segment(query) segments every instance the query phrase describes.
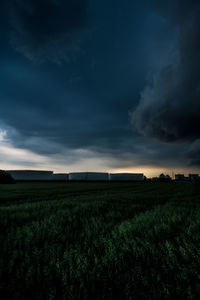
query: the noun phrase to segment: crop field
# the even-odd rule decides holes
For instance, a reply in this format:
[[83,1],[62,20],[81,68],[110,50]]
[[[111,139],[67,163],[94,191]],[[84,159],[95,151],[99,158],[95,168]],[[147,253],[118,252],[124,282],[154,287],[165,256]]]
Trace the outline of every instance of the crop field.
[[200,299],[200,185],[196,183],[147,183],[22,183],[0,186],[0,291],[1,299],[25,300],[38,299],[44,300],[59,299],[90,299],[94,300],[105,299]]

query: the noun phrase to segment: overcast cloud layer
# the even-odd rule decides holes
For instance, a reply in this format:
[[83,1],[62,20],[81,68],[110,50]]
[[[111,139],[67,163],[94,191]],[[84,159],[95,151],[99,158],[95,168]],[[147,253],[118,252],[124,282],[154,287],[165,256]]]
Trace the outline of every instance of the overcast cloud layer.
[[5,132],[0,141],[0,159],[6,161],[8,165],[20,165],[20,159],[12,160],[5,153],[5,149],[11,147],[27,151],[31,161],[21,162],[23,166],[36,167],[41,163],[41,156],[45,160],[44,166],[54,167],[64,165],[77,168],[77,164],[83,169],[107,169],[146,166],[180,168],[190,166],[195,169],[200,165],[200,136],[199,115],[200,103],[199,99],[200,85],[198,73],[200,61],[200,23],[199,18],[200,6],[199,1],[168,1],[164,3],[155,0],[149,1],[93,0],[2,0],[0,4],[0,64],[0,133]]
[[75,0],[71,1],[59,0],[11,0],[9,4],[11,21],[11,42],[16,49],[30,59],[37,62],[42,62],[48,60],[55,62],[68,61],[70,54],[75,53],[79,50],[79,37],[78,32],[86,26],[88,21],[87,18],[87,5],[86,0]]

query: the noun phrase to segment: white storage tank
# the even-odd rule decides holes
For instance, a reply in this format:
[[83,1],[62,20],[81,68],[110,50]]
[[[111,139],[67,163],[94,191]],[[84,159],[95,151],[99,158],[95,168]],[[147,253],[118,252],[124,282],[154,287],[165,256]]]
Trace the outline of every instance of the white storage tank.
[[109,174],[109,180],[112,181],[144,181],[145,177],[144,178],[144,174],[140,173],[111,173],[113,174]]
[[52,176],[52,180],[55,181],[68,181],[69,177],[69,174],[65,173],[54,173]]
[[8,170],[10,171],[6,171],[17,181],[51,181],[52,179],[53,171],[44,171],[26,170]]
[[108,173],[98,172],[81,172],[77,173],[70,173],[69,176],[69,180],[72,181],[108,181],[109,177],[109,175]]

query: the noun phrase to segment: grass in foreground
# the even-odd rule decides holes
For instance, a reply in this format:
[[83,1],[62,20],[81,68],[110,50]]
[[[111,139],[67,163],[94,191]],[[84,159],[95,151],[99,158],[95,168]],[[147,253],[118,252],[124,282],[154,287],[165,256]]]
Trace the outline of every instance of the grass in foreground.
[[200,299],[200,185],[190,183],[23,183],[10,186],[0,186],[0,289],[1,295],[5,295],[3,299],[71,299]]

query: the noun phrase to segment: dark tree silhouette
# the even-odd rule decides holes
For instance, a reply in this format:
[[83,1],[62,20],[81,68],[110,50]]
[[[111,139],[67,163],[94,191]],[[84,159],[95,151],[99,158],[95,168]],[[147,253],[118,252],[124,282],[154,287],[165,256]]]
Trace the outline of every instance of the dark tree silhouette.
[[160,181],[165,181],[163,182],[170,181],[171,181],[171,177],[169,175],[165,175],[162,173],[161,175],[160,173],[159,180]]
[[11,175],[5,171],[1,170],[0,171],[0,184],[10,184],[15,183],[15,182]]

